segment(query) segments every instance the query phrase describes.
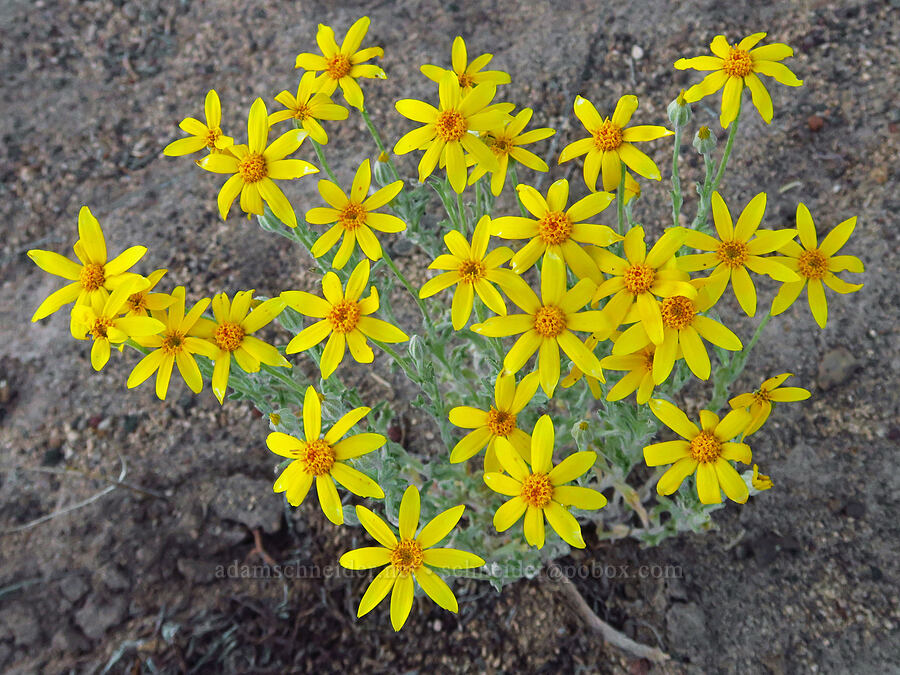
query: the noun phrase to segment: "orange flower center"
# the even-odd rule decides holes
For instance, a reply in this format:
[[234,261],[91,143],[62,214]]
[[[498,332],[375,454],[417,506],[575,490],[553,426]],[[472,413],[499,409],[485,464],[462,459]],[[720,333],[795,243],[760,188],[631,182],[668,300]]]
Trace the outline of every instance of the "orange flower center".
[[221,131],[218,127],[208,129],[206,136],[206,147],[210,148],[214,148],[216,142],[222,135]]
[[480,260],[465,260],[459,267],[458,272],[461,278],[460,280],[465,283],[474,283],[485,276],[485,266]]
[[629,266],[625,271],[623,277],[626,290],[635,295],[639,295],[648,292],[655,279],[655,270],[651,267],[642,263],[637,263]]
[[496,409],[492,406],[488,414],[487,425],[493,435],[507,437],[516,427],[516,415],[512,413]]
[[326,61],[326,72],[329,78],[335,80],[339,80],[347,76],[350,72],[352,65],[348,56],[338,53]]
[[237,349],[241,346],[245,333],[241,326],[232,322],[224,322],[217,326],[214,335],[215,342],[222,350],[231,352]]
[[326,317],[332,325],[333,331],[341,333],[348,333],[355,329],[361,315],[359,304],[353,301],[344,299],[334,305]]
[[91,263],[83,266],[79,276],[79,280],[83,288],[88,291],[94,291],[102,287],[105,282],[105,271],[103,265]]
[[690,452],[693,459],[699,462],[706,463],[716,461],[721,454],[722,449],[720,443],[710,431],[701,431],[702,432],[690,442]]
[[301,452],[301,459],[305,464],[306,471],[315,476],[321,476],[329,474],[334,463],[335,459],[334,452],[330,445],[323,439],[318,439],[307,443],[305,447]]
[[458,82],[460,87],[464,89],[471,88],[474,84],[474,77],[466,72],[458,74]]
[[146,301],[145,303],[147,291],[140,291],[142,292],[135,293],[129,296],[127,303],[132,313],[145,315],[147,314]]
[[674,296],[663,300],[661,304],[661,311],[663,323],[666,327],[678,330],[684,329],[691,324],[696,313],[696,309],[693,303],[689,298],[682,296]]
[[539,220],[538,225],[539,236],[543,242],[549,245],[558,245],[568,240],[571,234],[573,227],[572,223],[567,214],[562,212],[549,212]]
[[648,348],[643,351],[643,355],[644,361],[643,366],[646,372],[650,373],[652,370],[654,361],[655,349],[653,348]]
[[747,51],[738,49],[732,46],[728,55],[724,60],[723,65],[723,69],[730,77],[742,78],[750,74],[753,70],[753,64],[752,59]]
[[90,331],[94,339],[103,339],[107,338],[107,329],[114,324],[112,320],[106,317],[97,317],[91,327]]
[[617,149],[623,142],[622,133],[622,129],[614,124],[609,120],[605,120],[593,133],[594,146],[601,151],[612,151]]
[[812,249],[804,252],[798,259],[799,272],[806,278],[814,280],[822,279],[828,271],[828,265],[826,257],[816,249]]
[[161,348],[168,354],[176,354],[184,350],[184,343],[185,337],[183,333],[177,330],[173,330],[164,334]]
[[555,338],[566,329],[566,323],[565,314],[558,308],[554,306],[543,306],[536,312],[534,323],[534,328],[542,337],[551,338]]
[[457,142],[466,134],[468,127],[466,119],[458,112],[454,110],[446,110],[439,113],[436,123],[436,136],[445,142]]
[[757,403],[762,404],[771,400],[771,392],[763,388],[761,388],[753,392],[753,397]]
[[493,136],[488,139],[488,144],[493,153],[498,156],[504,156],[510,153],[514,146],[511,139],[505,136]]
[[522,484],[522,489],[520,495],[525,502],[529,505],[538,508],[543,508],[547,506],[552,499],[553,493],[553,487],[548,476],[542,473],[537,473],[528,475]]
[[239,172],[245,183],[254,183],[260,181],[268,175],[266,162],[262,154],[253,152],[246,155],[239,163]]
[[417,541],[410,539],[402,539],[390,553],[390,562],[400,573],[407,574],[416,570],[423,565],[424,555],[422,548]]
[[298,101],[296,107],[293,111],[293,116],[297,119],[301,121],[305,120],[311,117],[309,107],[306,103],[302,103]]
[[366,223],[367,212],[360,203],[348,202],[341,210],[338,215],[338,223],[347,230],[354,230]]
[[743,266],[747,259],[748,255],[748,246],[743,242],[736,239],[731,241],[725,241],[720,244],[717,250],[717,254],[722,263],[728,267],[735,268]]

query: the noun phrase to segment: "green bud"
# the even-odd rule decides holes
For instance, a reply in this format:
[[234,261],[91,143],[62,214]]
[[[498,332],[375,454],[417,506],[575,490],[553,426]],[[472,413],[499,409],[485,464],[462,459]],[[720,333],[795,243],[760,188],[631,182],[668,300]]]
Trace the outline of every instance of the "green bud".
[[692,117],[692,113],[690,105],[684,98],[684,90],[682,90],[674,101],[670,103],[667,109],[669,120],[678,128],[683,128],[689,123]]
[[392,176],[388,162],[389,158],[388,154],[381,152],[372,166],[375,180],[378,185],[382,187],[394,182]]
[[699,153],[704,154],[710,153],[715,149],[717,140],[716,136],[708,126],[701,126],[697,132],[693,141],[693,146]]

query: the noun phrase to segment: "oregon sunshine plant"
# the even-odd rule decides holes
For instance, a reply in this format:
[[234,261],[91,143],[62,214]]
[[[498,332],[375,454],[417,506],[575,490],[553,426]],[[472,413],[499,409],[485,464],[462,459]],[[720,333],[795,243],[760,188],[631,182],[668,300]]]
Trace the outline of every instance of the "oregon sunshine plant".
[[[92,340],[91,361],[97,371],[107,364],[113,344],[142,352],[126,382],[131,389],[155,375],[155,393],[164,400],[174,368],[196,394],[207,378],[217,399],[247,399],[269,416],[268,449],[283,458],[273,490],[298,507],[314,486],[322,512],[334,524],[361,524],[378,545],[346,552],[339,563],[350,569],[382,568],[359,601],[360,617],[390,594],[390,622],[399,631],[412,608],[416,583],[439,606],[457,612],[455,595],[434,569],[460,571],[500,586],[584,543],[580,520],[594,521],[599,539],[633,536],[650,546],[678,531],[704,529],[723,496],[738,503],[774,484],[753,463],[748,437],[762,427],[775,404],[809,398],[807,390],[783,385],[790,372],[768,377],[755,391],[727,397],[769,319],[789,308],[805,288],[814,320],[824,329],[827,319],[826,288],[841,294],[861,289],[836,273],[864,271],[859,258],[839,253],[853,231],[857,218],[844,219],[820,243],[809,209],[798,203],[795,229],[764,229],[767,194],[724,196],[718,191],[748,97],[767,124],[774,111],[763,77],[789,87],[803,84],[782,62],[794,53],[787,44],[760,44],[767,34],[758,32],[731,45],[722,34],[713,38],[710,55],[679,59],[674,67],[710,72],[667,107],[672,128],[643,123],[633,94],[600,107],[578,95],[573,111],[585,130],[557,157],[560,164],[582,156],[587,197],[573,199],[567,180],[557,180],[544,192],[518,180],[519,168],[546,173],[549,167],[535,151],[555,130],[529,127],[533,111],[495,100],[509,74],[487,69],[492,54],[470,59],[461,36],[453,42],[450,68],[424,64],[422,73],[437,84],[433,102],[397,100],[396,111],[416,125],[389,150],[368,114],[360,80],[387,77],[371,60],[383,56],[381,47],[363,46],[370,19],[355,21],[339,46],[331,27],[320,25],[316,39],[320,52],[298,55],[299,87],[276,95],[274,113],[259,97],[250,108],[245,143],[223,133],[218,93],[205,97],[205,122],[188,116],[179,126],[187,135],[164,148],[169,157],[205,153],[197,166],[228,177],[217,194],[220,215],[226,219],[234,201],[265,230],[284,236],[309,251],[322,273],[320,293],[293,289],[264,300],[247,289],[186,304],[186,289],[160,290],[165,268],[143,275],[132,271],[147,249],[136,245],[111,258],[100,225],[85,205],[79,214],[75,261],[48,250],[27,252],[40,268],[69,282],[39,304],[33,322],[71,305],[72,337]],[[440,430],[443,447],[414,455],[384,435],[393,413],[384,402],[371,409],[339,377],[344,357],[371,364],[374,347],[385,353],[422,392],[413,403],[429,413]],[[725,148],[716,162],[716,134],[702,125],[692,141],[706,164],[696,213],[689,227],[681,226],[680,148],[696,101],[720,91]],[[325,159],[326,129],[351,113],[334,98],[339,87],[345,102],[361,115],[378,149],[377,159],[361,162],[350,185],[341,185]],[[672,136],[672,226],[645,229],[632,216],[644,179],[661,180],[658,165],[639,148]],[[746,345],[714,312],[728,285],[746,315],[755,316],[758,302],[753,276],[774,278],[782,287]],[[382,240],[404,235],[431,257],[434,276],[417,290],[387,253]],[[322,172],[318,187],[322,202],[299,218],[278,183]],[[711,401],[694,422],[672,401],[691,376],[712,382]],[[397,283],[410,293],[422,317],[418,326],[400,326],[389,299]],[[418,186],[400,176],[391,156],[418,153]],[[494,200],[508,184],[515,190],[519,213],[493,215]],[[271,345],[254,335],[275,320],[293,337],[282,346]],[[447,212],[439,233],[422,222],[435,194]],[[322,376],[312,383],[285,357],[296,353],[313,362]],[[661,422],[680,438],[654,443]],[[306,141],[318,163],[294,157]],[[371,500],[351,508],[351,494]],[[623,373],[608,384],[603,370]]]

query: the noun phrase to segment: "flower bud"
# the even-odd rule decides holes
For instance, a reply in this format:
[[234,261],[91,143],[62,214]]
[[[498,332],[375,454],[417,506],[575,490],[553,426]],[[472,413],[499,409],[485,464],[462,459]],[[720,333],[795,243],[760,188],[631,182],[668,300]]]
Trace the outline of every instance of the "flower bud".
[[692,113],[690,105],[684,98],[684,90],[682,90],[674,101],[670,103],[667,109],[669,119],[674,124],[676,128],[683,128],[689,123],[692,117]]
[[715,149],[717,140],[715,135],[708,126],[701,126],[698,130],[693,141],[693,146],[699,153],[704,154],[710,153]]
[[389,156],[386,152],[381,152],[374,163],[373,170],[375,180],[379,186],[385,186],[393,182],[389,164]]

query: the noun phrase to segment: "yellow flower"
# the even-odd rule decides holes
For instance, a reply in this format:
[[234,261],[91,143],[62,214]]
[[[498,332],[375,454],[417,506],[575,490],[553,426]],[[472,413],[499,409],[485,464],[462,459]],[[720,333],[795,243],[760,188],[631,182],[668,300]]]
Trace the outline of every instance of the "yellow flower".
[[[606,399],[610,401],[622,400],[633,392],[637,391],[636,402],[640,405],[646,404],[652,395],[655,384],[652,373],[657,347],[651,343],[631,354],[619,354],[607,356],[601,360],[601,366],[606,369],[621,371],[629,371],[608,392]],[[676,352],[676,360],[681,357],[680,346]]]
[[771,313],[775,315],[782,313],[797,299],[803,288],[807,288],[808,302],[814,318],[819,326],[825,328],[827,320],[827,304],[823,286],[844,295],[862,289],[863,284],[851,284],[837,277],[835,273],[845,271],[860,273],[864,271],[863,263],[856,257],[848,255],[835,255],[848,240],[856,225],[856,216],[844,221],[836,226],[819,245],[817,241],[816,229],[809,211],[801,202],[797,208],[796,218],[800,242],[790,241],[778,250],[789,257],[778,259],[800,275],[800,281],[785,283],[774,298]]
[[73,308],[73,318],[84,331],[79,338],[84,339],[88,333],[92,336],[91,363],[95,370],[101,370],[110,357],[110,344],[120,344],[133,337],[145,337],[154,335],[165,329],[163,323],[153,318],[132,316],[119,316],[125,309],[129,294],[137,288],[146,285],[147,281],[138,278],[120,286],[104,300],[100,295],[94,295],[90,305],[80,305]]
[[477,85],[487,83],[495,85],[508,84],[511,79],[508,73],[501,71],[486,71],[482,70],[493,58],[492,54],[485,53],[475,58],[469,63],[465,42],[461,36],[457,36],[454,40],[451,52],[451,58],[452,70],[447,70],[435,65],[423,65],[420,69],[423,74],[434,82],[440,83],[447,74],[454,74],[465,96]]
[[774,483],[769,476],[759,473],[758,465],[754,464],[753,467],[753,474],[751,480],[753,488],[759,491],[764,491],[773,487]]
[[210,303],[210,299],[205,298],[196,303],[189,312],[185,315],[185,290],[183,286],[175,287],[171,295],[173,300],[166,313],[158,310],[151,312],[152,316],[164,324],[163,330],[149,337],[138,337],[134,339],[142,346],[153,350],[139,361],[132,371],[127,381],[127,388],[135,388],[156,372],[155,392],[160,400],[165,400],[173,368],[175,364],[189,388],[196,394],[202,390],[202,377],[193,355],[198,354],[211,358],[215,357],[216,347],[205,339],[195,336],[191,332],[200,317]]
[[274,454],[294,460],[282,471],[273,488],[275,493],[286,492],[287,501],[293,506],[299,506],[305,499],[315,478],[316,490],[323,513],[333,524],[340,525],[344,522],[342,504],[335,485],[335,480],[352,493],[362,497],[384,498],[384,493],[375,481],[347,464],[346,460],[363,455],[383,446],[387,440],[383,435],[372,433],[357,434],[341,440],[344,435],[371,410],[367,407],[359,407],[342,416],[323,436],[320,397],[310,385],[306,390],[302,412],[305,441],[283,432],[271,432],[267,438],[267,446]]
[[362,617],[370,611],[391,592],[390,613],[393,630],[399,631],[407,619],[412,606],[414,594],[414,578],[422,589],[435,603],[451,612],[458,612],[458,604],[451,590],[443,580],[429,568],[434,567],[454,570],[475,568],[484,565],[485,561],[477,555],[457,549],[433,547],[444,539],[456,525],[464,512],[465,506],[461,505],[445,510],[423,526],[416,535],[420,514],[420,495],[416,486],[411,486],[404,492],[399,511],[399,541],[387,523],[364,506],[356,506],[356,513],[361,524],[381,546],[361,548],[347,552],[339,560],[344,568],[358,570],[388,565],[373,580],[361,599],[357,616]]
[[743,433],[744,439],[759,430],[771,414],[773,402],[794,402],[808,399],[811,395],[808,390],[798,387],[781,387],[785,380],[793,374],[784,372],[783,374],[765,380],[757,390],[751,393],[744,393],[732,398],[729,403],[733,409],[747,408],[752,418]]
[[[560,385],[564,388],[569,388],[578,382],[584,375],[582,370],[573,364],[570,369],[569,373],[561,380]],[[587,376],[586,381],[591,392],[595,399],[601,398],[602,392],[600,385],[600,381],[595,377]],[[585,341],[585,345],[592,353],[595,349],[600,341],[596,334],[591,334]],[[600,360],[601,365],[603,368],[603,360]]]
[[[144,277],[127,271],[143,257],[147,250],[145,246],[132,246],[112,260],[108,260],[105,240],[100,224],[86,205],[80,209],[78,221],[79,238],[73,247],[80,264],[54,252],[36,249],[29,250],[27,254],[37,266],[43,270],[72,282],[48,296],[35,311],[32,322],[45,318],[73,301],[78,305],[92,306],[95,298],[105,301],[109,293],[122,285]],[[74,336],[79,337],[84,334],[72,318],[71,329]]]
[[307,131],[295,130],[286,132],[267,147],[269,126],[265,103],[258,97],[252,106],[248,119],[248,145],[235,145],[231,147],[231,155],[211,154],[197,161],[199,166],[214,173],[233,174],[220,189],[217,201],[221,218],[226,219],[234,199],[240,194],[240,208],[247,214],[263,215],[263,200],[268,204],[276,217],[291,227],[296,227],[296,216],[290,203],[273,179],[292,179],[319,172],[317,168],[305,160],[284,158],[297,150],[307,135]]
[[201,317],[192,331],[193,335],[207,339],[215,345],[215,354],[212,358],[215,363],[211,384],[215,396],[222,404],[227,387],[232,356],[242,370],[249,373],[258,372],[261,363],[273,366],[291,367],[290,363],[271,345],[251,335],[277,318],[286,305],[282,298],[271,298],[262,302],[250,311],[254,290],[236,292],[232,302],[224,292],[213,297],[211,304],[215,321]]
[[591,191],[596,190],[598,176],[602,173],[602,189],[608,192],[614,192],[621,181],[622,163],[643,177],[660,180],[660,172],[653,160],[635,147],[633,143],[653,140],[674,134],[662,126],[645,125],[625,128],[638,106],[637,96],[627,95],[619,99],[612,117],[602,118],[592,103],[581,96],[577,96],[574,105],[574,112],[591,136],[574,142],[564,148],[559,159],[560,164],[587,153],[583,168],[585,183]]
[[517,425],[517,416],[533,398],[539,384],[539,377],[537,373],[526,375],[517,387],[514,375],[502,371],[495,381],[495,404],[487,411],[468,406],[461,406],[450,409],[449,420],[454,426],[472,430],[461,439],[451,451],[450,463],[459,463],[467,460],[487,446],[483,467],[486,472],[500,472],[502,469],[496,457],[496,443],[498,439],[507,439],[524,459],[530,457],[531,437]]
[[286,90],[281,92],[275,97],[275,101],[285,106],[286,110],[279,111],[269,114],[268,121],[270,126],[288,119],[295,119],[300,126],[308,133],[310,138],[321,145],[327,144],[328,138],[326,132],[318,120],[344,120],[348,118],[349,112],[346,108],[332,102],[330,96],[321,92],[318,88],[321,84],[314,72],[306,72],[300,79],[296,97]]
[[167,156],[181,156],[191,154],[200,150],[206,148],[212,153],[225,152],[233,145],[233,138],[223,134],[220,126],[221,122],[221,109],[219,97],[215,90],[210,90],[207,94],[205,101],[205,110],[206,124],[192,117],[185,118],[179,125],[181,129],[191,135],[187,138],[177,139],[166,146],[162,152]]
[[736,46],[730,46],[724,35],[717,35],[709,46],[714,56],[703,56],[687,59],[679,59],[674,65],[679,71],[690,68],[701,71],[713,71],[699,83],[689,88],[684,95],[686,101],[694,102],[723,88],[720,122],[724,129],[738,116],[741,96],[745,85],[750,90],[753,103],[766,123],[771,121],[773,114],[772,99],[758,75],[766,75],[787,86],[797,87],[803,84],[781,61],[793,55],[792,47],[779,43],[754,48],[757,43],[765,37],[767,33],[755,33],[743,39]]
[[552,421],[548,415],[543,415],[536,423],[532,433],[529,463],[523,460],[508,441],[500,439],[497,444],[497,458],[509,475],[498,472],[484,473],[484,481],[494,492],[511,497],[496,512],[492,522],[499,532],[506,531],[524,515],[524,533],[527,543],[541,549],[545,541],[544,518],[565,542],[576,548],[586,548],[579,523],[565,507],[569,506],[589,510],[599,509],[606,505],[607,499],[597,490],[565,484],[586,473],[595,463],[598,454],[587,451],[573,453],[554,467],[552,462],[555,434]]
[[[663,340],[656,346],[652,367],[653,382],[658,385],[664,382],[671,372],[680,350],[691,371],[700,379],[709,379],[711,372],[711,364],[703,339],[729,351],[740,351],[743,347],[741,341],[732,331],[716,321],[699,313],[709,310],[715,304],[705,290],[697,294],[693,299],[682,295],[669,296],[661,301],[661,316],[663,327]],[[638,312],[633,311],[625,318],[625,322],[636,322],[617,338],[612,350],[614,356],[630,355],[653,343]]]
[[612,276],[600,284],[593,298],[594,303],[605,297],[613,295],[602,310],[608,320],[610,333],[623,323],[630,312],[636,307],[640,320],[652,342],[658,345],[663,342],[664,328],[659,300],[654,296],[664,298],[682,295],[691,298],[696,297],[696,288],[690,284],[688,275],[676,267],[674,255],[682,245],[687,233],[683,228],[669,228],[647,253],[643,228],[635,225],[624,237],[625,260],[604,249],[596,248],[591,251],[601,272]]
[[510,216],[498,218],[493,221],[492,234],[507,239],[531,239],[528,243],[513,256],[510,264],[514,272],[521,274],[530,269],[541,255],[553,255],[562,258],[579,279],[590,279],[597,283],[603,281],[597,265],[581,244],[593,244],[599,246],[607,246],[623,238],[608,226],[584,222],[606,208],[614,198],[611,194],[603,192],[592,193],[567,208],[569,193],[569,183],[565,178],[553,183],[548,190],[546,200],[535,188],[522,184],[516,187],[522,203],[535,218]]
[[290,341],[285,352],[291,354],[308,350],[328,337],[320,362],[322,377],[326,379],[332,374],[343,359],[345,348],[349,347],[352,358],[361,363],[372,363],[374,355],[367,342],[367,338],[387,343],[404,342],[409,338],[404,332],[389,323],[369,316],[379,308],[378,290],[372,285],[369,297],[360,299],[368,282],[370,269],[369,260],[362,260],[348,278],[346,289],[342,289],[340,281],[334,272],[325,273],[322,282],[324,299],[302,291],[285,291],[280,296],[291,307],[303,315],[320,319],[303,330]]
[[491,282],[495,283],[510,295],[520,292],[527,284],[511,270],[499,268],[512,257],[512,251],[505,246],[486,252],[490,237],[491,221],[489,216],[483,216],[476,225],[470,246],[460,232],[453,230],[444,235],[444,241],[451,254],[440,255],[429,265],[429,269],[447,270],[423,284],[419,294],[420,298],[427,298],[457,283],[451,306],[451,320],[455,330],[461,330],[469,320],[473,307],[474,295],[477,294],[484,304],[496,314],[505,316],[507,312],[506,303]]
[[320,93],[331,97],[339,84],[348,104],[362,111],[364,100],[363,93],[357,81],[358,78],[369,78],[386,79],[386,75],[381,68],[373,64],[363,63],[371,58],[383,56],[383,49],[379,47],[359,48],[367,32],[370,22],[369,17],[361,17],[350,27],[340,47],[336,43],[334,32],[331,27],[319,23],[316,39],[322,54],[302,53],[297,56],[295,67],[317,72],[322,70]]
[[337,223],[319,237],[312,247],[311,252],[314,257],[319,258],[332,248],[343,234],[342,243],[334,257],[332,265],[335,269],[342,269],[349,260],[357,242],[364,255],[372,260],[380,260],[383,254],[381,246],[372,229],[383,232],[394,233],[404,230],[407,225],[399,218],[392,215],[372,212],[391,202],[402,189],[403,183],[399,180],[384,187],[367,197],[371,183],[370,161],[366,159],[357,170],[348,197],[338,185],[330,181],[320,180],[318,186],[320,194],[330,207],[313,208],[306,213],[306,221],[317,225]]
[[126,302],[127,316],[132,317],[149,316],[150,310],[161,310],[167,308],[175,300],[167,293],[152,292],[167,271],[166,269],[158,269],[147,276],[148,285],[140,291],[132,292]]
[[513,118],[482,134],[482,138],[496,157],[498,162],[498,169],[492,172],[478,161],[470,174],[468,184],[472,185],[486,173],[492,173],[491,182],[491,191],[496,196],[500,195],[504,186],[510,158],[535,171],[547,172],[549,168],[544,160],[521,146],[543,140],[555,134],[555,130],[550,128],[539,128],[522,133],[532,116],[533,111],[527,108],[522,110]]
[[491,317],[484,322],[471,326],[474,332],[490,337],[503,337],[522,334],[507,354],[503,364],[506,372],[517,373],[535,352],[539,350],[538,367],[542,389],[551,398],[560,378],[560,348],[584,372],[605,382],[598,359],[572,331],[596,332],[607,328],[607,320],[601,311],[580,311],[588,302],[596,285],[588,279],[581,280],[570,290],[566,291],[566,270],[561,258],[551,255],[545,257],[541,274],[541,300],[526,284],[509,298],[526,313],[506,316]]
[[399,155],[421,149],[425,150],[418,166],[419,181],[423,182],[434,170],[439,160],[446,164],[447,176],[455,192],[462,193],[466,185],[467,173],[465,151],[470,153],[489,171],[499,171],[499,162],[494,154],[481,138],[469,132],[486,132],[503,124],[507,117],[506,108],[491,104],[496,92],[496,86],[488,83],[478,85],[464,98],[457,79],[447,74],[441,82],[439,92],[439,108],[414,99],[401,99],[394,104],[400,114],[423,125],[400,138],[395,145],[394,152]]
[[722,296],[730,280],[734,294],[742,309],[751,317],[755,315],[757,303],[757,293],[747,269],[758,274],[765,274],[781,282],[794,282],[799,280],[799,276],[776,259],[760,257],[764,253],[770,253],[782,247],[796,236],[796,230],[788,229],[773,231],[758,230],[766,205],[766,193],[759,193],[749,202],[734,225],[726,204],[718,192],[713,192],[711,202],[713,216],[718,239],[699,231],[689,230],[685,242],[685,246],[709,252],[679,257],[677,262],[680,269],[690,272],[716,267],[704,288],[715,303]]
[[652,399],[649,405],[655,416],[684,439],[653,444],[643,448],[645,460],[649,467],[673,464],[661,477],[657,484],[657,492],[661,495],[670,495],[679,488],[684,479],[696,472],[696,488],[700,501],[705,504],[722,503],[721,490],[731,500],[740,503],[746,503],[749,493],[748,486],[729,461],[736,461],[747,464],[751,461],[751,448],[744,443],[729,442],[745,428],[750,418],[749,413],[742,409],[731,411],[720,421],[716,414],[707,410],[700,410],[701,428],[690,422],[684,412],[671,403],[660,399]]

